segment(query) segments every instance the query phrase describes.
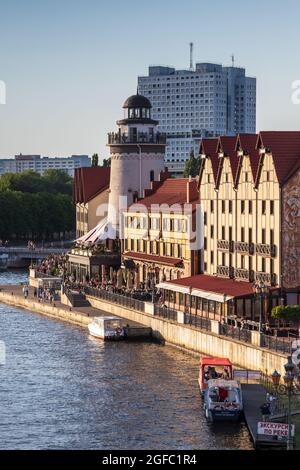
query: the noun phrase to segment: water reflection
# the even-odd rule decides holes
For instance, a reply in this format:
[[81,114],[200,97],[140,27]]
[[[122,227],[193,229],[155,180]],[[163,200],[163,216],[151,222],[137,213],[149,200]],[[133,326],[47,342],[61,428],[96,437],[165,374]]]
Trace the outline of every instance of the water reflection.
[[[197,381],[198,359],[173,348],[149,343],[105,343],[91,338],[85,329],[0,304],[0,323],[1,339],[6,341],[7,363],[0,368],[1,387],[0,392],[0,448],[5,449],[45,449],[49,448],[68,449],[251,449],[252,447],[245,424],[213,426],[207,423],[202,410]],[[17,279],[16,274],[10,273],[9,279]]]

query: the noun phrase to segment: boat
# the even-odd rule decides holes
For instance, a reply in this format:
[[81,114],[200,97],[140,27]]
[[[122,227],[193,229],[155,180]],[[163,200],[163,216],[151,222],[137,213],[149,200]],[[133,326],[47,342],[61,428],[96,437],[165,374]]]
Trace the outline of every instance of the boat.
[[207,388],[204,393],[204,409],[206,418],[211,422],[222,421],[237,421],[241,418],[243,411],[243,406],[241,386],[240,383],[234,380],[220,379],[210,379],[207,384]]
[[208,386],[208,381],[211,379],[220,379],[233,380],[233,368],[232,364],[230,360],[226,358],[220,358],[204,357],[200,359],[200,364],[198,381],[200,390],[202,395],[203,395]]
[[123,319],[117,317],[107,316],[101,317],[94,317],[92,322],[88,324],[89,333],[93,336],[105,340],[120,340],[124,339],[125,335],[125,330],[123,326]]
[[0,254],[0,270],[6,270],[8,266],[8,254]]

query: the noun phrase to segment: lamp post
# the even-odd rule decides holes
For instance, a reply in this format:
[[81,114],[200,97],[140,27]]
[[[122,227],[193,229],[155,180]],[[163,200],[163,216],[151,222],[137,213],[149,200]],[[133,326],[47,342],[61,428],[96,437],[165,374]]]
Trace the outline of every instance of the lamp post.
[[292,363],[292,358],[290,355],[288,358],[288,362],[286,363],[284,367],[286,372],[284,377],[284,381],[286,386],[288,398],[288,433],[287,446],[287,450],[292,450],[293,448],[292,436],[291,421],[291,398],[293,389],[293,385],[295,377],[296,377],[295,370],[295,366],[293,362]]
[[262,314],[263,314],[262,310],[263,300],[268,297],[269,293],[269,287],[264,284],[263,282],[259,282],[259,283],[254,284],[253,291],[254,291],[255,299],[260,301],[259,302],[259,307],[260,305],[259,312],[259,332],[262,333]]

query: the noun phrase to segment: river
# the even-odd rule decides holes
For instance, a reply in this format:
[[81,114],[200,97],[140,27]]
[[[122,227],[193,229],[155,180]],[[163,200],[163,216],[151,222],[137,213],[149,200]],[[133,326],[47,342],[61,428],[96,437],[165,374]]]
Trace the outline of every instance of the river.
[[[106,343],[91,338],[85,329],[23,310],[0,304],[0,339],[6,343],[6,364],[0,367],[0,449],[127,449],[253,449],[245,423],[233,425],[212,425],[207,423],[202,410],[197,381],[199,359],[174,348],[150,343]],[[19,271],[0,273],[0,284],[15,284],[26,281],[26,273]]]

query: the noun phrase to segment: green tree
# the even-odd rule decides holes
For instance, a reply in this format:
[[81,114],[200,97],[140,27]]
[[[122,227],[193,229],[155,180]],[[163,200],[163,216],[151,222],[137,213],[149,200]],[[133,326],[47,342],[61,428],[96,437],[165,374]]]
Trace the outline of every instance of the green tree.
[[43,186],[45,191],[53,193],[72,194],[73,180],[64,170],[52,169],[48,169],[44,174],[42,178]]
[[102,166],[105,167],[111,167],[111,158],[107,158],[109,159],[103,159],[103,163]]
[[95,153],[94,155],[93,153],[92,160],[92,167],[97,167],[99,163],[99,157],[97,153]]
[[273,308],[272,311],[272,317],[277,319],[281,319],[289,321],[299,321],[300,319],[300,305],[289,305],[287,306],[278,306]]
[[200,160],[194,156],[194,152],[192,149],[190,152],[189,159],[186,161],[184,171],[184,177],[187,178],[190,176],[195,177],[199,175],[200,167]]

